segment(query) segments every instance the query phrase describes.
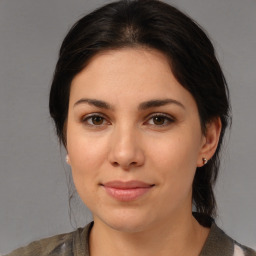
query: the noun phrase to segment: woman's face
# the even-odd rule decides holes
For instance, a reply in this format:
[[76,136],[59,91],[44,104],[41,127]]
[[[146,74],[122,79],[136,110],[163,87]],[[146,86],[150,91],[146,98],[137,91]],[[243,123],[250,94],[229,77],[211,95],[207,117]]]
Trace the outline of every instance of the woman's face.
[[191,213],[192,199],[192,183],[197,166],[202,166],[202,160],[206,139],[202,134],[197,106],[191,94],[179,84],[173,75],[166,57],[156,50],[134,49],[123,49],[103,52],[97,55],[90,61],[89,65],[74,78],[71,85],[70,98],[67,125],[67,146],[74,182],[79,195],[92,212],[95,222],[103,223],[115,229],[130,232],[142,230],[172,220],[184,217]]

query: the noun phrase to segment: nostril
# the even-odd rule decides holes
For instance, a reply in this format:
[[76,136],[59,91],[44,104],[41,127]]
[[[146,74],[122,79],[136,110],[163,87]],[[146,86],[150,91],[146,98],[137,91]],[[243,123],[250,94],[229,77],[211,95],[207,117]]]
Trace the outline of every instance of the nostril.
[[126,170],[130,169],[132,167],[137,166],[137,162],[131,162],[131,163],[127,165],[123,165],[117,162],[113,162],[112,165],[115,167],[119,167],[119,166]]
[[114,167],[123,166],[123,168],[127,169],[132,166],[136,166],[137,164],[137,162],[133,161],[135,162],[132,162],[127,166],[120,165],[118,162],[113,162],[112,164]]

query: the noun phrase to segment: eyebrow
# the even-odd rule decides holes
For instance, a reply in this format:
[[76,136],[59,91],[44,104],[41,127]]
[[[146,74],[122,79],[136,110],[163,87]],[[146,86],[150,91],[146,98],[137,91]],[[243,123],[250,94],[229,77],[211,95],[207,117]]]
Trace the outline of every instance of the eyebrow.
[[[180,102],[176,100],[167,98],[168,99],[155,99],[143,102],[139,104],[138,109],[139,110],[144,110],[156,107],[159,107],[164,106],[170,104],[174,104],[185,109],[185,106]],[[100,108],[110,110],[114,110],[114,107],[107,103],[107,102],[100,100],[83,98],[79,100],[74,104],[74,107],[81,104],[87,104]]]
[[99,108],[106,109],[113,109],[113,107],[112,107],[107,103],[103,101],[94,99],[89,99],[83,98],[79,100],[74,104],[74,107],[78,105],[87,103],[88,104]]
[[168,99],[170,98],[166,99],[157,99],[144,102],[141,103],[138,108],[140,110],[144,110],[155,107],[159,107],[169,104],[174,104],[179,106],[183,108],[184,110],[185,108],[185,106],[180,102],[176,100],[172,99]]

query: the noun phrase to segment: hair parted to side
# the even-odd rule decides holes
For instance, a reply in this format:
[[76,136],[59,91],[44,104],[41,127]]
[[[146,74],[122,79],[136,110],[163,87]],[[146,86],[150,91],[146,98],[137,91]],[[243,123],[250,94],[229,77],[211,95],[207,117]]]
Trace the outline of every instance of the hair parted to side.
[[203,133],[205,132],[207,123],[217,117],[221,118],[222,126],[218,147],[213,157],[202,168],[197,168],[193,184],[193,202],[198,212],[214,217],[216,212],[216,205],[213,188],[217,178],[220,163],[219,156],[225,130],[230,120],[230,114],[229,93],[225,78],[215,55],[214,47],[203,30],[190,18],[172,6],[158,0],[124,0],[108,4],[83,17],[73,26],[63,41],[55,71],[51,88],[49,105],[51,117],[55,120],[56,131],[60,141],[66,147],[66,123],[68,110],[70,86],[72,79],[86,66],[93,56],[100,52],[113,49],[144,47],[158,50],[164,54],[169,60],[172,71],[179,83],[191,93],[197,104]]

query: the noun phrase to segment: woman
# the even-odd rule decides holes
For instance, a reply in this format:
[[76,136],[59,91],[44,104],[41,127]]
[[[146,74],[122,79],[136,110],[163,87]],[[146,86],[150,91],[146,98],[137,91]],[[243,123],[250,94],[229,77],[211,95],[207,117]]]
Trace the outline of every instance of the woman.
[[[219,163],[219,155],[224,134],[230,120],[228,89],[220,67],[214,53],[214,48],[204,32],[189,18],[173,7],[159,1],[150,0],[121,1],[106,5],[81,19],[73,27],[63,41],[51,88],[50,99],[50,113],[55,122],[57,134],[67,151],[67,162],[71,167],[74,183],[79,196],[92,212],[94,221],[84,228],[73,232],[41,240],[19,249],[9,255],[143,255],[256,255],[254,251],[236,242],[219,229],[214,222],[216,207],[213,189],[218,173]],[[192,204],[196,209],[196,213],[192,213]]]

